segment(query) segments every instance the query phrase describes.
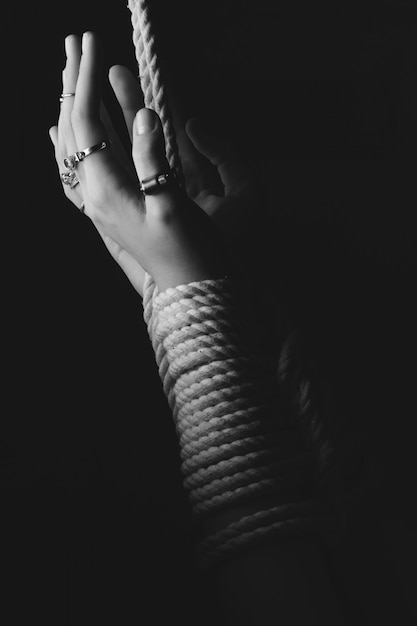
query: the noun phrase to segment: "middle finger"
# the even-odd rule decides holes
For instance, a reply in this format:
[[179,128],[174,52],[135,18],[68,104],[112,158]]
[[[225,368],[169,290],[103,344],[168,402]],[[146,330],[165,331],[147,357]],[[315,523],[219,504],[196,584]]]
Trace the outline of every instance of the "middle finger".
[[[66,65],[63,73],[62,94],[75,94],[78,77],[81,55],[81,43],[80,38],[76,35],[70,35],[65,38]],[[71,117],[75,96],[67,96],[62,99],[58,128],[59,140],[65,149],[68,155],[74,153],[77,149],[76,143],[71,124]]]

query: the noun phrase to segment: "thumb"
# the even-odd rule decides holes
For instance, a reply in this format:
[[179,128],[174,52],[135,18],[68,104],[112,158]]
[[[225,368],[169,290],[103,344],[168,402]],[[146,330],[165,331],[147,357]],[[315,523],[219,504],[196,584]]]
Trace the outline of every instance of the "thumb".
[[[162,125],[159,116],[153,110],[146,108],[142,108],[137,113],[134,121],[132,137],[132,155],[134,164],[140,181],[152,177],[169,172],[170,168],[166,157],[165,148],[165,142]],[[146,206],[150,209],[157,207],[161,209],[165,207],[169,207],[174,202],[173,188],[173,184],[166,184],[156,189],[155,193],[150,193],[146,195]]]

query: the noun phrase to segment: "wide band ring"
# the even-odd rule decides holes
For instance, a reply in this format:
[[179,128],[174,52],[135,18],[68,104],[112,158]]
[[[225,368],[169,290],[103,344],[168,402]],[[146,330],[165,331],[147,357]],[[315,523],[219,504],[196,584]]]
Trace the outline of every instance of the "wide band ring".
[[165,187],[169,186],[176,180],[176,176],[174,171],[171,169],[167,172],[159,173],[153,176],[147,178],[140,181],[140,190],[146,195],[151,195],[162,191]]
[[79,181],[75,171],[73,170],[72,170],[68,172],[61,173],[61,180],[64,185],[69,185],[71,189],[75,188],[78,183],[79,185]]
[[77,151],[75,154],[68,156],[64,159],[64,166],[71,171],[76,169],[78,163],[82,161],[88,156],[95,152],[102,150],[109,146],[109,142],[103,141],[81,151]]

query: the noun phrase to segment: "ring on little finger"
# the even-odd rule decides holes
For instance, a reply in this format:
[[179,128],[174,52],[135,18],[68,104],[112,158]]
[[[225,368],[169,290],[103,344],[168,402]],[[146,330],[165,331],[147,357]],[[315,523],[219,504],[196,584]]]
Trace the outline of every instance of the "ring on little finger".
[[71,189],[73,189],[79,184],[79,180],[74,170],[72,170],[68,172],[64,172],[60,174],[62,183],[65,185],[69,185]]

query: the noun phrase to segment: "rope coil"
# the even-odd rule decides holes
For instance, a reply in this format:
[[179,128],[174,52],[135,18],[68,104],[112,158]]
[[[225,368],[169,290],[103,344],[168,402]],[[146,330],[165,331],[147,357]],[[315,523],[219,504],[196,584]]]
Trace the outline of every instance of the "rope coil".
[[[160,294],[151,276],[146,275],[144,291],[144,317],[153,346],[159,371],[177,429],[185,488],[196,520],[204,518],[219,510],[268,498],[280,502],[284,496],[287,505],[272,508],[266,517],[254,515],[212,537],[204,538],[199,548],[202,566],[212,564],[245,546],[264,541],[280,533],[335,528],[335,513],[323,500],[316,513],[317,495],[312,484],[324,465],[319,453],[321,445],[327,455],[329,449],[316,423],[309,424],[313,431],[310,437],[303,438],[303,424],[280,407],[276,372],[278,368],[277,360],[256,351],[256,322],[246,314],[244,291],[229,279],[209,280],[175,287]],[[190,340],[189,327],[200,329]],[[200,338],[204,338],[204,350],[199,352]],[[240,328],[245,337],[230,331]],[[218,343],[222,346],[221,355],[215,349]],[[170,320],[181,320],[181,324],[170,324]],[[211,346],[217,358],[212,360]],[[288,511],[293,511],[295,517],[289,517]],[[300,493],[306,494],[300,503]]]

